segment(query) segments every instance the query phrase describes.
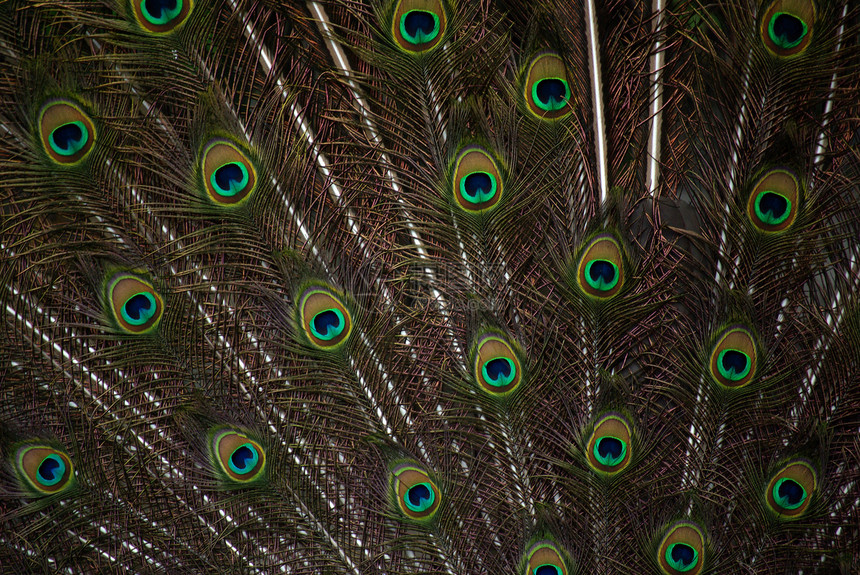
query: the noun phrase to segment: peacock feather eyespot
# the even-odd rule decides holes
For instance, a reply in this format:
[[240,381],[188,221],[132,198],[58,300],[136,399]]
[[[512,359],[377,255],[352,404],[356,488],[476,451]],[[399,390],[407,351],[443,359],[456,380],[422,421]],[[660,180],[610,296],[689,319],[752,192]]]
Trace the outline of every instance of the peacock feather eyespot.
[[475,348],[474,375],[479,387],[488,393],[497,396],[504,396],[509,394],[517,388],[522,380],[522,365],[511,345],[503,337],[493,334],[488,334],[480,338]]
[[265,452],[259,443],[251,438],[246,434],[233,429],[220,429],[212,434],[211,447],[211,455],[217,467],[228,481],[246,485],[251,483],[261,478],[265,470],[266,460]]
[[46,103],[39,112],[38,123],[41,142],[45,151],[54,162],[65,165],[73,165],[84,159],[92,149],[96,138],[95,126],[89,116],[75,103],[69,100],[57,99]]
[[558,120],[570,114],[573,109],[571,82],[569,79],[564,61],[555,53],[542,53],[533,58],[527,69],[524,83],[523,94],[528,110],[537,117],[544,120]]
[[533,545],[526,554],[526,570],[525,575],[567,575],[568,571],[560,552],[552,542],[546,541],[542,541]]
[[764,12],[760,27],[760,33],[763,43],[770,52],[776,56],[785,58],[797,55],[805,51],[811,41],[816,13],[815,4],[810,0],[774,0]]
[[816,487],[817,480],[815,471],[808,462],[801,460],[794,460],[785,465],[771,478],[766,489],[765,496],[768,507],[781,518],[790,519],[798,517],[804,513],[809,506],[810,498]]
[[208,198],[217,204],[225,206],[236,206],[245,202],[256,188],[257,180],[257,171],[245,152],[228,140],[217,139],[209,142],[206,146],[202,155],[201,164],[203,183]]
[[173,31],[187,20],[193,6],[193,0],[131,0],[132,11],[137,22],[146,31],[156,34],[165,34]]
[[162,298],[152,285],[136,275],[129,273],[118,273],[108,282],[107,293],[107,300],[110,306],[112,315],[124,331],[134,334],[142,334],[150,332],[157,327],[163,314],[164,306]]
[[401,512],[409,518],[417,520],[430,520],[438,509],[441,502],[441,496],[437,486],[425,471],[411,464],[404,464],[395,468],[392,475],[393,495]]
[[719,337],[710,355],[709,369],[712,377],[721,386],[729,388],[739,388],[749,383],[755,375],[757,364],[757,354],[755,341],[751,332],[744,328],[736,326],[728,329]]
[[400,0],[394,10],[391,31],[396,43],[405,51],[412,53],[425,53],[437,47],[444,36],[447,24],[447,16],[441,0]]
[[304,291],[300,297],[298,306],[300,323],[311,344],[318,348],[328,350],[335,350],[342,346],[348,339],[352,329],[352,318],[340,295],[327,287],[315,286]]
[[781,232],[790,227],[797,216],[800,196],[800,185],[796,176],[790,171],[783,169],[773,169],[762,176],[754,186],[747,203],[747,213],[748,217],[755,227],[761,231],[770,233]]
[[601,234],[592,239],[582,252],[577,268],[576,282],[580,289],[589,297],[603,300],[613,297],[622,289],[624,281],[624,274],[622,252],[620,245],[611,235]]
[[19,476],[27,490],[36,496],[53,495],[68,490],[74,483],[74,467],[68,455],[59,449],[42,444],[26,444],[16,449],[15,466]]
[[596,423],[587,443],[586,451],[587,463],[594,471],[604,474],[615,474],[625,469],[629,464],[632,456],[631,427],[625,418],[617,414],[607,414]]
[[703,570],[705,558],[704,541],[704,536],[700,528],[691,523],[681,522],[672,526],[667,532],[660,544],[657,557],[660,568],[663,573],[669,575],[697,575]]
[[504,184],[498,165],[491,155],[481,147],[475,146],[469,146],[460,151],[455,162],[453,178],[453,196],[458,206],[467,212],[476,213],[492,209],[498,204],[502,196]]

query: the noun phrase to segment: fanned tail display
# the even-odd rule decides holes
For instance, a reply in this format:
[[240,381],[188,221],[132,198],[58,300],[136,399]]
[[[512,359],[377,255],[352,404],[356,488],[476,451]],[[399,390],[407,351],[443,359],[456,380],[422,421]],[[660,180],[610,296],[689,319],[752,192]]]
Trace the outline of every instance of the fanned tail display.
[[7,0],[0,3],[0,564],[2,573],[483,574],[860,574],[860,7],[850,0],[523,2],[512,0]]

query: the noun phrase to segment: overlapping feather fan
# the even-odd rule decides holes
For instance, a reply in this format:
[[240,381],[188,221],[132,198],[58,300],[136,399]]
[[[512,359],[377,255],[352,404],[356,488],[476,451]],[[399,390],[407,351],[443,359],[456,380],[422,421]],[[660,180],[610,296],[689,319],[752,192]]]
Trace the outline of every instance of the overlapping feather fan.
[[272,0],[13,0],[0,3],[0,310],[0,571],[7,573],[641,574],[860,573],[860,11],[849,0],[541,2],[438,0],[288,2]]

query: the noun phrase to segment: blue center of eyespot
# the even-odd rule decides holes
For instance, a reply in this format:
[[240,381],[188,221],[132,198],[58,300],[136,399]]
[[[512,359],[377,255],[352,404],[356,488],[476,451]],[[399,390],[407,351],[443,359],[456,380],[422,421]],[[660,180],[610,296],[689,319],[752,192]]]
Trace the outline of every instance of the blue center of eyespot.
[[561,575],[562,573],[561,569],[558,566],[550,564],[543,564],[533,569],[533,575]]
[[154,297],[150,294],[146,292],[141,292],[134,295],[127,300],[122,308],[122,314],[125,321],[132,325],[140,325],[146,323],[156,313],[156,302]]
[[684,543],[674,543],[667,548],[666,555],[666,559],[670,566],[676,570],[681,572],[688,571],[696,566],[698,553],[693,547]]
[[727,379],[734,381],[742,379],[749,373],[751,364],[748,356],[744,353],[740,351],[732,349],[720,351],[718,359],[718,363],[721,375]]
[[585,268],[585,278],[587,282],[592,288],[602,291],[609,291],[617,284],[618,280],[617,266],[606,260],[596,259],[588,262]]
[[554,111],[563,108],[567,103],[570,97],[570,92],[568,84],[564,80],[557,78],[546,78],[535,83],[533,87],[533,97],[537,106],[546,111]]
[[778,225],[788,218],[790,206],[790,201],[785,197],[780,194],[769,191],[765,191],[757,196],[755,203],[756,214],[765,224],[774,225]]
[[472,172],[461,180],[461,191],[466,200],[474,204],[479,204],[488,201],[493,198],[496,192],[496,183],[495,179],[491,174],[484,172]]
[[516,373],[516,368],[514,363],[510,358],[504,357],[498,357],[485,362],[482,367],[482,374],[487,382],[491,385],[498,387],[502,387],[508,385],[514,380]]
[[314,335],[318,338],[324,340],[330,340],[340,335],[345,327],[345,323],[343,315],[339,310],[332,308],[320,312],[315,315],[311,322],[311,328]]
[[74,121],[62,125],[53,130],[50,135],[51,145],[52,149],[57,153],[64,156],[69,156],[76,153],[86,145],[88,136],[88,131],[85,125],[80,121]]
[[781,48],[788,49],[795,47],[800,43],[807,32],[807,26],[802,20],[792,14],[784,13],[776,13],[771,19],[768,25],[769,36],[774,43]]
[[39,482],[46,486],[50,486],[54,485],[60,481],[65,473],[66,466],[60,457],[54,454],[52,454],[45,457],[40,464],[37,473]]
[[166,24],[180,13],[182,9],[182,0],[143,0],[140,5],[143,14],[149,22],[157,25]]
[[229,197],[234,196],[242,191],[247,185],[249,181],[249,175],[246,167],[239,162],[231,162],[223,165],[214,171],[211,180],[213,185],[221,195]]
[[405,500],[406,505],[412,510],[418,512],[427,510],[433,503],[435,499],[435,495],[430,484],[425,482],[416,484],[407,489]]
[[801,505],[806,499],[806,492],[800,484],[789,478],[782,478],[774,485],[774,498],[780,506],[786,509],[795,509]]
[[603,465],[615,465],[623,459],[626,453],[625,443],[616,437],[606,436],[601,438],[596,442],[595,449],[595,456]]
[[593,281],[598,282],[602,280],[605,284],[611,282],[615,276],[615,270],[613,265],[609,262],[605,260],[595,260],[591,262],[591,265],[589,271],[589,276]]
[[410,43],[417,44],[422,44],[434,40],[439,33],[439,17],[431,12],[420,10],[412,10],[403,15],[400,26],[401,33]]
[[230,467],[236,474],[245,474],[254,469],[259,459],[256,448],[249,443],[244,443],[234,450],[230,457]]

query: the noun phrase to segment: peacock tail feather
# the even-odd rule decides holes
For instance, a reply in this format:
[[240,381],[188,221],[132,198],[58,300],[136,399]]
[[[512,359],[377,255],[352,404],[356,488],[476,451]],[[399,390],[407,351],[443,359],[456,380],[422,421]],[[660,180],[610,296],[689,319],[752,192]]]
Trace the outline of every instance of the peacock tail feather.
[[843,574],[860,572],[860,10],[849,0],[543,2],[439,0],[0,0],[0,569],[3,573],[614,574]]

